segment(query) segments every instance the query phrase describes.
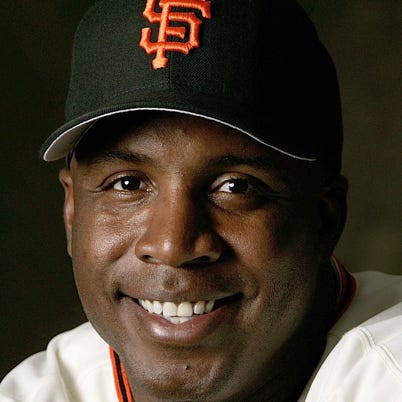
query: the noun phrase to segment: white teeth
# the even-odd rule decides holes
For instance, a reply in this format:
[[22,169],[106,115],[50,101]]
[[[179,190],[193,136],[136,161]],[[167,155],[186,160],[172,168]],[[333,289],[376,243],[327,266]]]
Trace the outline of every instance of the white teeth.
[[210,313],[213,309],[216,300],[205,301],[201,300],[193,303],[186,301],[176,304],[172,302],[165,302],[145,300],[139,299],[139,304],[150,313],[161,315],[170,322],[174,324],[181,324],[199,315]]
[[177,308],[177,316],[186,317],[191,317],[193,314],[193,308],[190,302],[181,302]]
[[145,303],[145,308],[151,313],[153,313],[154,312],[153,303],[148,300],[146,300]]
[[206,303],[205,311],[206,313],[210,313],[212,310],[214,306],[214,301],[212,300],[210,301],[208,301],[207,305]]
[[158,301],[154,301],[153,304],[154,313],[158,314],[162,314],[163,308],[162,304]]
[[174,324],[180,324],[185,322],[191,320],[191,317],[180,317],[174,316],[176,317],[163,317],[167,320]]
[[[164,303],[163,304],[163,315],[166,316],[170,317],[177,316],[177,308],[175,304],[171,302],[166,302]],[[150,312],[153,312],[151,311],[147,310]]]
[[178,317],[166,317],[171,323],[176,324],[180,324],[180,318]]
[[193,308],[194,312],[194,314],[203,314],[205,311],[205,301],[199,301],[195,303]]

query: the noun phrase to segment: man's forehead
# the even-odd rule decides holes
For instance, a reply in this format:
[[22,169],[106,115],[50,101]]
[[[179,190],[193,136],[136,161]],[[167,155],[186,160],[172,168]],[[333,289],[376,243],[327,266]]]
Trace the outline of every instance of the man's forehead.
[[[126,157],[122,154],[142,154],[142,160],[148,152],[152,153],[156,145],[163,149],[172,146],[181,146],[178,151],[185,152],[183,147],[186,143],[194,149],[199,148],[200,152],[204,155],[206,160],[221,160],[220,164],[231,164],[242,159],[246,160],[253,165],[288,164],[289,158],[250,137],[236,129],[228,127],[220,123],[199,117],[168,112],[141,112],[111,117],[99,122],[90,129],[77,145],[75,152],[79,159],[91,157],[100,157],[108,159],[121,153],[121,158]],[[213,155],[218,154],[218,159]]]

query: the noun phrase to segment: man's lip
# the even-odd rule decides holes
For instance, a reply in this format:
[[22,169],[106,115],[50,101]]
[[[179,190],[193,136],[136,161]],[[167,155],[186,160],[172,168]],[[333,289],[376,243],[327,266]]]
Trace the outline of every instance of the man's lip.
[[144,309],[138,302],[138,300],[127,296],[122,298],[124,313],[125,318],[135,320],[140,324],[137,328],[139,333],[144,335],[146,341],[152,341],[164,344],[182,346],[191,346],[198,345],[205,341],[208,337],[220,328],[226,331],[230,331],[232,327],[232,323],[237,314],[240,305],[241,295],[237,294],[229,297],[217,298],[216,305],[211,312],[194,316],[189,320],[185,320],[181,323],[173,323],[159,314],[151,313]]

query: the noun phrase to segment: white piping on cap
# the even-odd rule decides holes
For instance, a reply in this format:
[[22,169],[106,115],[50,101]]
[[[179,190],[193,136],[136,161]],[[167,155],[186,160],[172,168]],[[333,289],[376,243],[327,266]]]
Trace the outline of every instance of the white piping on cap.
[[[43,159],[46,161],[54,161],[62,158],[72,150],[68,149],[65,149],[67,144],[71,145],[71,137],[78,132],[79,136],[85,132],[89,127],[99,119],[120,113],[124,113],[134,111],[142,111],[146,110],[163,111],[180,113],[204,118],[208,120],[214,121],[237,130],[247,135],[262,144],[290,157],[301,160],[312,162],[316,161],[316,158],[301,157],[290,153],[262,141],[250,133],[236,126],[215,118],[201,114],[181,110],[166,108],[130,108],[127,109],[110,112],[97,116],[80,123],[73,127],[67,130],[55,139],[47,148],[43,155]],[[72,142],[77,142],[75,135]]]

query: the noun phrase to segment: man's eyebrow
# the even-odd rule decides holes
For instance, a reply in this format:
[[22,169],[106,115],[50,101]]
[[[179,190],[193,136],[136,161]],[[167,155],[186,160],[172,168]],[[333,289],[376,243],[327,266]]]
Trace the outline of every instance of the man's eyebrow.
[[[205,166],[208,168],[223,169],[229,169],[238,166],[249,166],[263,172],[271,175],[274,174],[278,176],[281,180],[286,181],[286,169],[273,159],[262,155],[246,157],[230,154],[216,157],[212,157],[206,160]],[[145,154],[135,152],[120,150],[106,150],[82,159],[87,161],[91,165],[95,166],[104,163],[112,163],[120,161],[136,164],[146,164],[155,165],[155,160],[151,157]]]
[[225,168],[229,168],[242,165],[246,166],[250,166],[257,169],[270,174],[275,173],[279,175],[280,177],[284,176],[285,169],[278,166],[279,164],[274,161],[270,158],[263,156],[242,157],[235,155],[227,155],[216,158],[213,158],[208,161],[207,165],[210,167]]
[[286,186],[292,186],[292,181],[290,171],[287,163],[276,158],[272,156],[259,155],[251,156],[226,155],[219,157],[210,159],[208,163],[209,167],[221,169],[227,169],[229,170],[238,166],[248,166],[272,178],[274,178]]
[[144,154],[128,152],[117,150],[106,150],[108,151],[103,151],[95,154],[83,159],[87,160],[91,165],[95,165],[103,163],[112,163],[118,161],[133,163],[152,163],[152,158]]

